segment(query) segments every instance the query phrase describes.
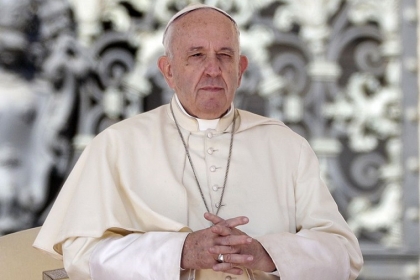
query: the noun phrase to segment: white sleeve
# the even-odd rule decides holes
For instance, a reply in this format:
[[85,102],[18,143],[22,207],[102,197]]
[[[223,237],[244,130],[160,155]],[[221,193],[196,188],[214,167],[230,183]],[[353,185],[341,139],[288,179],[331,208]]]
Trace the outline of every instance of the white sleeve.
[[353,271],[352,259],[360,260],[357,250],[352,250],[347,241],[343,238],[333,234],[308,230],[303,230],[297,234],[287,233],[272,234],[256,238],[263,246],[274,262],[281,280],[298,279],[329,280],[342,280],[355,279],[359,271]]
[[169,232],[151,232],[143,234],[130,234],[124,237],[113,237],[105,239],[96,245],[92,253],[89,261],[92,280],[108,280],[123,279],[128,280],[151,279],[159,279],[178,280],[180,276],[180,265],[183,246],[186,237],[189,233]]
[[363,263],[363,257],[356,237],[351,231],[338,209],[336,204],[328,189],[320,178],[318,160],[306,140],[302,146],[297,173],[295,187],[296,215],[297,233],[284,232],[266,235],[257,238],[275,263],[278,272],[282,280],[304,279],[319,280],[354,280],[358,275]]
[[180,265],[183,246],[186,237],[189,233],[179,232],[148,232],[150,233],[140,234],[135,233],[124,236],[109,234],[105,235],[103,239],[97,239],[84,237],[80,237],[66,240],[63,245],[63,254],[64,266],[70,278],[76,280],[80,279],[107,280],[123,279],[127,280],[134,279],[158,279],[179,280],[181,270]]

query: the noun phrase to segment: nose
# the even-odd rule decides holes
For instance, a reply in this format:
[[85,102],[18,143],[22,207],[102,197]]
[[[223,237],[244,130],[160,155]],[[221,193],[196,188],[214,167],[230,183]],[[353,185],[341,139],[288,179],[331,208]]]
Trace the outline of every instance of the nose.
[[217,55],[210,55],[206,58],[205,65],[205,74],[211,77],[215,77],[221,74],[221,64],[219,60],[216,56]]

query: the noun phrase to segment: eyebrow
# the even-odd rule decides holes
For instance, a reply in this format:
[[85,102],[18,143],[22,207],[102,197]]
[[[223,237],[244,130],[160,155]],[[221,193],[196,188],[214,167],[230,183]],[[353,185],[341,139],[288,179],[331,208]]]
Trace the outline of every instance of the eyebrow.
[[[233,54],[234,53],[235,53],[234,49],[233,49],[229,47],[224,47],[219,50],[216,51],[219,52],[228,52]],[[192,47],[188,49],[188,52],[192,52],[201,51],[205,50],[205,48],[200,46],[201,47]]]

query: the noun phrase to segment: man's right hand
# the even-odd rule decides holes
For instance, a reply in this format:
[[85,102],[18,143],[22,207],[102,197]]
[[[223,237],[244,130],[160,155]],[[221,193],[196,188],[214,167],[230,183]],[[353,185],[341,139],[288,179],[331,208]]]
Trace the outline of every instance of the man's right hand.
[[[181,261],[181,267],[184,269],[212,269],[214,265],[218,264],[217,260],[218,254],[211,253],[209,248],[214,248],[216,246],[221,250],[223,254],[235,254],[235,265],[231,263],[229,269],[225,270],[225,272],[237,275],[244,273],[239,266],[245,266],[253,260],[253,256],[244,254],[240,254],[239,249],[241,245],[251,244],[252,238],[245,234],[233,235],[232,232],[237,226],[243,225],[248,223],[248,218],[242,216],[221,221],[222,225],[215,224],[209,228],[190,233],[187,237],[184,244]],[[204,217],[209,215],[207,212]],[[225,242],[227,238],[229,242]]]

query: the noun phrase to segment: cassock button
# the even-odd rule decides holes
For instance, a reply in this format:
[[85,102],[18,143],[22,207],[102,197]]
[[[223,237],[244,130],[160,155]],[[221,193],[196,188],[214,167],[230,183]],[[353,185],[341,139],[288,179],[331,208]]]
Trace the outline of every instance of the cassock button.
[[210,169],[211,172],[215,172],[216,171],[216,167],[215,166],[211,166]]
[[207,151],[208,154],[212,155],[214,151],[214,149],[213,148],[209,148]]
[[208,138],[212,138],[213,137],[213,133],[209,132],[208,131],[207,136]]
[[214,190],[212,191],[218,191],[218,190],[220,187],[216,184],[217,185],[213,185],[212,189]]

